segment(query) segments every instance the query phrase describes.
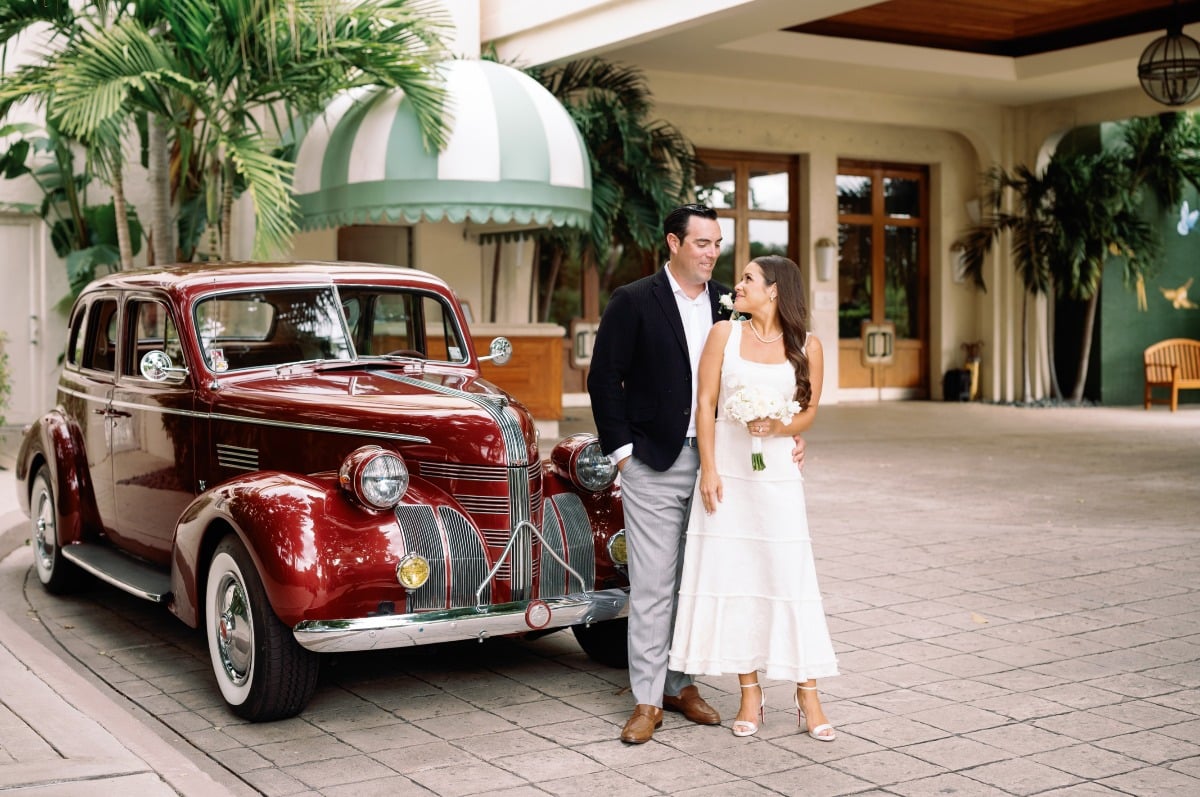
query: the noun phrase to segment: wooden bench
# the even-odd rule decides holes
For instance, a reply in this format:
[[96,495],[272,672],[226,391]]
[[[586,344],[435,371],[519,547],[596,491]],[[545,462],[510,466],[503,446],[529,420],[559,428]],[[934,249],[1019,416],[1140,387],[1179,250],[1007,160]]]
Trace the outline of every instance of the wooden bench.
[[[1177,338],[1159,341],[1144,350],[1145,408],[1149,409],[1153,403],[1169,404],[1172,412],[1178,409],[1178,390],[1183,389],[1200,389],[1200,340]],[[1153,398],[1152,391],[1155,386],[1170,389],[1169,397]]]

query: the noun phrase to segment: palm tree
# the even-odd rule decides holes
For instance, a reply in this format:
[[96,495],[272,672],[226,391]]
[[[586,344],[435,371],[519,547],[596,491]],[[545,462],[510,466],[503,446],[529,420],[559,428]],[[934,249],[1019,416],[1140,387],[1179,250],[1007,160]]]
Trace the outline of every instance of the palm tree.
[[[1024,398],[1027,402],[1030,397],[1030,381],[1028,369],[1028,306],[1030,298],[1051,292],[1052,272],[1049,260],[1049,242],[1052,235],[1048,186],[1043,178],[1023,165],[1017,167],[1010,173],[998,167],[991,170],[985,175],[985,189],[981,204],[985,210],[979,222],[971,226],[952,246],[962,251],[965,274],[982,290],[987,290],[983,275],[984,258],[1002,234],[1010,234],[1012,262],[1024,289],[1022,307],[1022,351]],[[1052,365],[1050,371],[1053,391],[1056,398],[1061,396]],[[1012,210],[1005,210],[1005,202],[1011,194]]]
[[1070,399],[1074,404],[1082,401],[1089,364],[1104,265],[1113,253],[1123,255],[1127,287],[1157,265],[1159,250],[1153,231],[1140,212],[1140,195],[1124,160],[1116,152],[1101,152],[1096,154],[1077,154],[1053,158],[1047,170],[1046,179],[1051,188],[1051,217],[1054,222],[1050,248],[1050,264],[1061,296],[1086,302],[1076,375]]
[[[1078,362],[1070,400],[1076,404],[1083,400],[1104,264],[1111,255],[1123,255],[1126,285],[1137,283],[1157,262],[1159,248],[1152,229],[1141,216],[1141,192],[1130,164],[1150,162],[1143,152],[1132,158],[1129,151],[1106,151],[1090,154],[1056,154],[1041,176],[1020,165],[1011,175],[999,168],[990,172],[986,203],[990,211],[954,244],[963,251],[966,273],[983,289],[983,259],[1002,232],[1012,235],[1012,262],[1024,286],[1022,354],[1026,379],[1026,399],[1029,399],[1026,310],[1029,297],[1043,294],[1086,302]],[[1050,339],[1050,375],[1054,398],[1061,398]],[[1000,209],[1007,192],[1011,192],[1016,210],[1009,212]]]
[[[573,230],[554,230],[540,235],[541,247],[552,262],[561,262],[566,253],[577,250],[584,272],[584,318],[596,319],[599,315],[599,290],[607,290],[623,255],[652,263],[661,246],[661,220],[671,208],[688,200],[694,188],[695,158],[693,145],[675,128],[665,121],[648,119],[652,100],[642,72],[634,67],[609,63],[597,58],[587,58],[552,67],[526,70],[561,102],[577,124],[589,152],[592,174],[593,208],[590,231],[585,235]],[[554,291],[552,279],[547,295]]]
[[[276,138],[291,117],[319,111],[340,90],[367,84],[401,88],[412,102],[428,146],[439,147],[444,143],[443,90],[431,66],[441,55],[439,7],[418,0],[254,0],[140,0],[130,13],[102,26],[83,24],[45,64],[21,71],[3,96],[43,96],[49,113],[66,133],[88,140],[128,119],[149,117],[149,130],[169,133],[173,161],[161,151],[168,143],[168,136],[151,135],[156,208],[171,206],[171,195],[203,216],[186,220],[186,233],[206,227],[219,235],[219,254],[229,257],[233,197],[241,190],[248,191],[256,211],[255,255],[262,256],[287,244],[295,229],[290,163],[274,154]],[[163,221],[167,214],[156,213],[156,260],[175,260],[162,246],[173,238]],[[92,0],[89,9],[104,10],[111,5],[103,0]],[[170,163],[170,181],[161,166]]]

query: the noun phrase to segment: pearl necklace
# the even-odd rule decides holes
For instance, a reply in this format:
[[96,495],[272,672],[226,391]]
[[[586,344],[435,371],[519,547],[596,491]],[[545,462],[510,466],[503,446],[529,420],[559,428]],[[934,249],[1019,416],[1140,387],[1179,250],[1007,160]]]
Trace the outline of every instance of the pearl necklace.
[[782,330],[779,334],[769,339],[763,338],[758,332],[752,321],[753,320],[747,321],[754,335],[761,343],[768,344],[772,343],[781,339],[784,334]]

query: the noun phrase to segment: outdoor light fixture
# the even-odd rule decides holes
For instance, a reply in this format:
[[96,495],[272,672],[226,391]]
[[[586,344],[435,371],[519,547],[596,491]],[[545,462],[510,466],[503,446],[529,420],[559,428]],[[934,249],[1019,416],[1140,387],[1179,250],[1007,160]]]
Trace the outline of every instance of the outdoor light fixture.
[[1177,15],[1168,27],[1166,34],[1152,41],[1141,55],[1138,66],[1138,76],[1143,89],[1152,98],[1158,102],[1170,106],[1184,105],[1200,95],[1200,43],[1182,32],[1182,26]]

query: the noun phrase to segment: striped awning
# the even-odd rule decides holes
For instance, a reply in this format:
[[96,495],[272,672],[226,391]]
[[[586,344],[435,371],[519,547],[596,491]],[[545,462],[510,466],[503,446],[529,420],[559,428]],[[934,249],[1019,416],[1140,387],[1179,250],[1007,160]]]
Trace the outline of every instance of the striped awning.
[[415,223],[422,221],[497,223],[528,227],[568,225],[587,228],[591,211],[591,175],[586,147],[572,119],[553,95],[522,71],[495,62],[458,60],[439,65],[446,82],[448,114],[453,120],[446,147],[439,153],[425,151],[415,115],[402,91],[374,89],[341,95],[299,135],[294,186],[302,229],[369,223]]

